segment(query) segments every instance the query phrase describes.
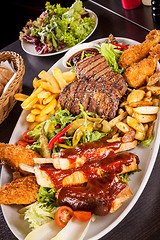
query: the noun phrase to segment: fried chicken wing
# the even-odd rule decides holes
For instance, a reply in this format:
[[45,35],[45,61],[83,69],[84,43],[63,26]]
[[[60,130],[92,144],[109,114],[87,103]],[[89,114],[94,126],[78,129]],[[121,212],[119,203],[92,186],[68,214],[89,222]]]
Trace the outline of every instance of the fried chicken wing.
[[19,168],[19,164],[22,163],[26,164],[30,166],[35,166],[33,158],[36,158],[41,156],[37,153],[22,146],[18,146],[11,144],[0,143],[0,160],[4,163],[10,166],[12,169],[17,170],[25,174],[27,173],[23,171]]
[[34,176],[27,176],[25,177],[21,177],[14,180],[10,183],[6,183],[4,186],[0,187],[0,204],[30,204],[36,201],[37,199],[37,194],[39,190],[39,186],[36,181],[36,177]]
[[127,68],[123,75],[129,86],[132,87],[136,88],[141,86],[145,84],[146,83],[146,79],[150,77],[154,72],[155,71],[157,62],[160,58],[160,44],[159,44],[152,48],[152,49],[149,56],[146,58],[137,63],[132,64],[131,66]]
[[158,44],[160,41],[160,30],[155,30],[157,29],[153,30],[146,36],[146,40],[140,44],[131,46],[127,50],[123,52],[120,58],[118,63],[120,67],[125,68],[125,69],[133,64],[138,62],[144,58],[146,58],[151,48]]

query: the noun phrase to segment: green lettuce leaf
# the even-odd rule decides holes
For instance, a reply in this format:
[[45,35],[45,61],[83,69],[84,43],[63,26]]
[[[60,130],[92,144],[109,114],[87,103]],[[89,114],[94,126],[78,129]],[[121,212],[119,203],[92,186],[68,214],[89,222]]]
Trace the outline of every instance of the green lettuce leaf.
[[109,43],[102,43],[100,46],[99,50],[102,56],[104,56],[110,67],[116,72],[120,74],[122,74],[124,70],[125,69],[120,69],[118,65],[118,62],[120,55],[121,57],[122,51],[115,49],[117,47]]

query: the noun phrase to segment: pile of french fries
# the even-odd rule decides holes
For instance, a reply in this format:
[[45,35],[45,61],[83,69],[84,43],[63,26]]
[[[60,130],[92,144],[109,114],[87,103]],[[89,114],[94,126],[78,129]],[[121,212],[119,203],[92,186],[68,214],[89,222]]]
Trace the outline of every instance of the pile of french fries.
[[48,114],[52,114],[54,115],[56,111],[60,106],[58,98],[59,98],[59,94],[65,85],[69,84],[71,82],[76,80],[76,74],[73,72],[67,71],[69,72],[63,72],[59,69],[55,67],[52,71],[53,75],[43,70],[38,75],[39,79],[35,77],[33,81],[33,85],[34,89],[33,93],[30,96],[20,93],[15,94],[15,99],[19,101],[23,101],[21,105],[24,110],[31,110],[31,112],[27,115],[26,120],[26,121],[31,123],[30,127],[28,128],[32,129],[38,124],[48,119],[49,118]]
[[112,130],[110,134],[110,139],[107,140],[110,142],[118,141],[127,142],[131,142],[135,145],[135,140],[141,141],[149,139],[153,133],[153,122],[156,120],[159,109],[159,105],[160,101],[158,97],[160,93],[160,86],[151,86],[147,85],[139,89],[133,89],[125,101],[121,103],[118,111],[119,115],[110,121],[109,124]]

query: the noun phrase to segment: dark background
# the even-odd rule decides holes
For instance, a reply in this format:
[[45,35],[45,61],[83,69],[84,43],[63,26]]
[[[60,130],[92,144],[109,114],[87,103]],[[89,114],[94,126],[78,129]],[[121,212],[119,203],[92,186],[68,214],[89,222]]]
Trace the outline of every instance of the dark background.
[[[10,0],[8,1],[4,0],[2,1],[1,1],[0,28],[1,33],[0,34],[0,49],[10,44],[14,41],[18,40],[19,36],[19,33],[25,25],[28,20],[30,19],[35,20],[42,12],[45,8],[45,0],[26,0],[28,1],[20,0]],[[51,4],[59,3],[63,6],[66,7],[71,5],[74,1],[75,0],[50,0],[48,1],[52,3]]]
[[[45,1],[41,0],[14,0],[3,0],[1,3],[0,27],[1,31],[0,49],[7,46],[4,50],[16,51],[23,57],[26,68],[26,72],[23,81],[23,91],[27,94],[31,93],[32,89],[32,79],[43,69],[48,70],[63,54],[52,57],[42,58],[31,56],[25,53],[22,49],[18,40],[19,32],[29,19],[35,20],[39,14],[40,15],[45,6]],[[102,238],[102,240],[160,240],[160,163],[160,151],[159,153],[152,174],[140,198],[128,215],[123,220],[119,225]],[[87,8],[96,12],[99,18],[99,23],[97,28],[93,35],[88,40],[88,41],[107,36],[112,32],[116,36],[128,37],[142,42],[149,30],[160,27],[153,24],[151,13],[151,7],[145,7],[142,5],[136,9],[127,11],[122,8],[121,0],[86,0],[85,3]],[[15,125],[21,112],[20,102],[15,105],[8,118],[0,125],[0,142],[8,142]],[[6,223],[1,210],[0,211],[0,240],[16,240],[16,238],[11,232]],[[69,0],[57,1],[65,6],[70,6],[73,1]],[[105,8],[99,7],[93,3],[93,1],[104,6]],[[56,1],[51,1],[52,5]],[[10,47],[6,45],[11,44]]]

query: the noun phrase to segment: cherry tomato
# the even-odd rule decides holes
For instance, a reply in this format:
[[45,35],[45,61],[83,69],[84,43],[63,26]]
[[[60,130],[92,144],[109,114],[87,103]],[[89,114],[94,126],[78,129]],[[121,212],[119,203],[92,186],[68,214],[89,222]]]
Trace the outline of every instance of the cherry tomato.
[[74,215],[78,220],[83,221],[88,221],[91,217],[91,212],[83,211],[74,211]]
[[73,210],[69,207],[67,206],[61,206],[57,211],[55,215],[55,220],[58,226],[59,226],[63,228],[65,227],[74,214]]
[[32,143],[36,141],[37,140],[33,139],[33,137],[28,135],[28,132],[32,131],[30,130],[26,130],[28,131],[24,132],[23,136],[23,140],[28,143]]
[[18,145],[25,147],[30,144],[23,140],[18,140],[17,142],[17,146]]

